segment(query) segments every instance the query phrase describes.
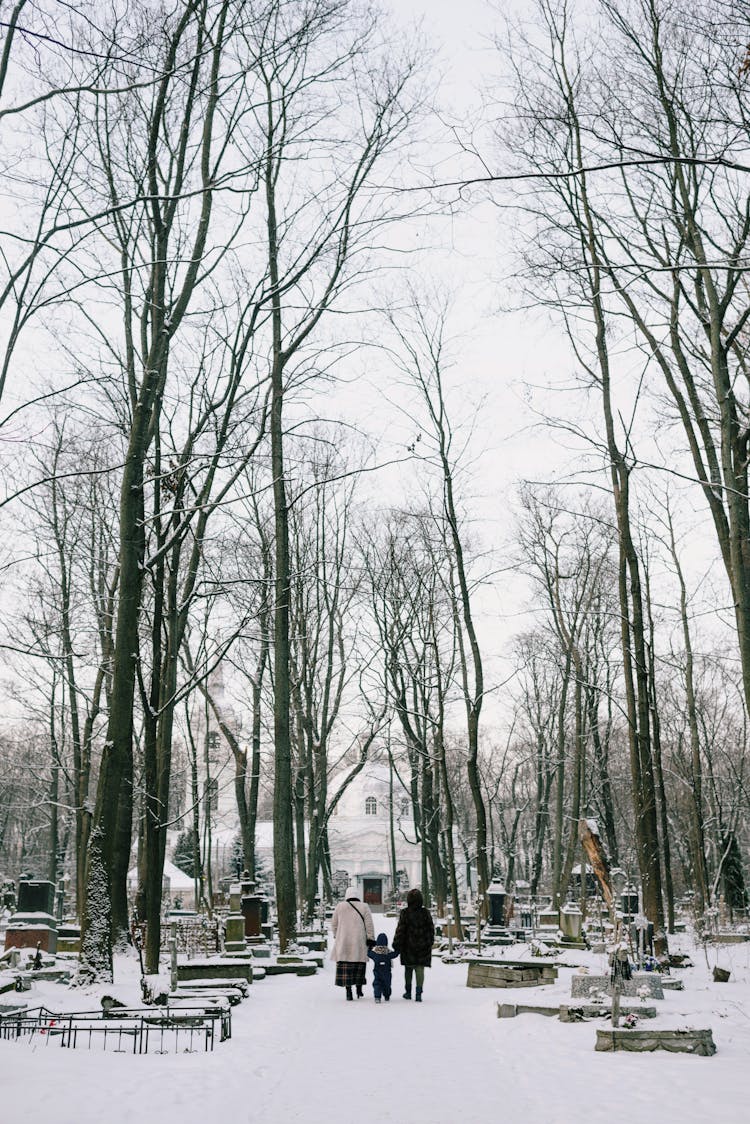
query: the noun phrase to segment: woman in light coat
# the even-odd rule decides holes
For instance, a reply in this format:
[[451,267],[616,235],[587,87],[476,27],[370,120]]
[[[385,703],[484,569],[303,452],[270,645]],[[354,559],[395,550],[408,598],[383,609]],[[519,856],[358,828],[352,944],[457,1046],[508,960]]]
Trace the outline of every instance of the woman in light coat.
[[335,986],[345,987],[347,1000],[353,1000],[352,988],[356,988],[357,998],[363,997],[368,948],[375,944],[373,920],[369,906],[365,903],[361,902],[355,889],[351,888],[346,891],[345,900],[337,905],[332,916],[331,925],[334,941],[331,957],[337,964]]

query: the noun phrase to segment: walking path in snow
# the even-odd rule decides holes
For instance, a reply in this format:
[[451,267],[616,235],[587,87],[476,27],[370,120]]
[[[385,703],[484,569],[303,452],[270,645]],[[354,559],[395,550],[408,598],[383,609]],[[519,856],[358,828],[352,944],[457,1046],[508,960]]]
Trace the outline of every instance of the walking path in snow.
[[[403,971],[396,961],[392,1002],[375,1005],[369,984],[362,1000],[346,1003],[342,989],[335,989],[332,963],[312,978],[277,977],[254,985],[249,998],[233,1012],[233,1038],[208,1055],[134,1057],[0,1043],[0,1121],[4,1124],[209,1124],[387,1124],[494,1124],[498,1121],[522,1124],[651,1124],[655,1122],[742,1124],[748,1119],[748,1060],[750,1056],[750,970],[746,945],[735,964],[736,985],[722,992],[701,977],[692,993],[667,995],[664,1010],[674,1018],[698,1005],[703,1014],[683,1021],[712,1026],[719,1053],[709,1059],[675,1055],[610,1055],[594,1053],[595,1024],[565,1024],[535,1015],[500,1021],[495,1016],[497,999],[553,1001],[553,988],[518,992],[466,989],[466,966],[437,963],[426,974],[424,1003],[403,1001]],[[570,972],[562,971],[554,992],[560,1002],[569,992]],[[393,933],[394,922],[376,916],[375,929]]]

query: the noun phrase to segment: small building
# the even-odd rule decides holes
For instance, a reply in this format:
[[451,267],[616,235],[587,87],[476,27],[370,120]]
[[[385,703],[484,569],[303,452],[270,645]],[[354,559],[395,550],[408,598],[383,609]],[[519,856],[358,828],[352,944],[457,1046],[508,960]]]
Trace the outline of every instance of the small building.
[[[171,908],[185,909],[190,910],[195,909],[195,884],[194,879],[181,870],[170,861],[165,859],[163,879],[163,902]],[[134,896],[137,890],[138,880],[138,872],[137,867],[133,867],[127,874],[127,888],[129,896]]]

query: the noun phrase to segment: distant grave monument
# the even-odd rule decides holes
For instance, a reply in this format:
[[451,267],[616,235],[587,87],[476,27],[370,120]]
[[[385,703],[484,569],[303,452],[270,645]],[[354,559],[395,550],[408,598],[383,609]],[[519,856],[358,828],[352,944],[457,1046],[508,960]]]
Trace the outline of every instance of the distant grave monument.
[[55,885],[51,881],[23,878],[19,879],[16,911],[9,920],[5,936],[5,949],[14,948],[34,948],[38,946],[44,951],[54,954],[57,950],[57,922],[54,915],[55,905]]
[[240,906],[244,921],[244,935],[246,939],[257,940],[262,939],[263,907],[262,897],[255,892],[255,883],[246,869],[241,880],[241,897]]

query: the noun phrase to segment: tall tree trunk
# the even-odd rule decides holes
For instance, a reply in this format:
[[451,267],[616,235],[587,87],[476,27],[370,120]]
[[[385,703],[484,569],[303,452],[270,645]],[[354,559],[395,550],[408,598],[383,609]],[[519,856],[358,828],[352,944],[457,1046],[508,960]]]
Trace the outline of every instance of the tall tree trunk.
[[283,406],[284,402],[284,355],[282,343],[282,311],[279,287],[278,240],[275,192],[277,154],[275,148],[274,97],[269,85],[268,92],[268,122],[265,178],[267,213],[268,256],[271,291],[272,346],[270,431],[275,543],[274,574],[274,789],[273,797],[274,861],[277,920],[280,945],[283,952],[296,933],[296,903],[292,819],[293,803],[290,716],[291,703],[289,630],[290,590],[289,518],[285,472]]
[[690,738],[691,815],[692,821],[691,844],[694,870],[697,912],[700,917],[711,904],[710,887],[706,859],[703,798],[703,782],[700,737],[695,693],[693,649],[688,614],[687,589],[677,549],[671,515],[668,519],[671,552],[680,590],[680,612],[685,653],[685,667],[684,674],[688,723]]
[[[576,183],[580,215],[581,245],[590,276],[590,305],[594,320],[596,349],[612,491],[617,525],[619,552],[618,589],[620,606],[623,677],[625,686],[638,862],[642,885],[644,911],[654,925],[656,955],[666,954],[667,942],[664,921],[656,799],[649,722],[650,699],[639,558],[633,540],[630,517],[630,469],[616,439],[609,358],[599,245],[589,202],[587,178],[584,173]],[[574,162],[579,169],[585,166],[573,88],[564,57],[561,62],[564,87],[570,110]]]
[[555,774],[555,816],[552,842],[552,888],[553,904],[560,907],[563,856],[564,811],[567,697],[570,685],[572,657],[570,651],[566,651],[558,706]]
[[593,748],[601,795],[601,805],[604,834],[609,851],[610,867],[619,867],[619,851],[615,825],[614,804],[607,756],[602,741],[596,688],[587,686],[585,690],[586,705],[588,713],[588,725],[591,732]]
[[645,566],[645,592],[649,631],[648,657],[649,661],[649,680],[651,711],[651,723],[656,791],[658,799],[661,834],[661,852],[664,888],[667,908],[667,927],[670,934],[675,932],[675,912],[671,852],[665,783],[662,762],[661,729],[661,720],[656,676],[655,631],[653,617],[649,570]]
[[96,802],[90,830],[81,938],[80,970],[83,977],[100,977],[105,980],[112,980],[112,947],[128,934],[126,885],[132,826],[133,738],[133,701],[139,645],[138,626],[142,585],[142,563],[144,551],[143,504],[143,470],[146,440],[146,421],[139,403],[123,474],[120,499],[119,593],[113,657],[112,683],[107,729],[100,767]]
[[575,856],[578,849],[578,824],[581,813],[583,780],[585,775],[585,732],[582,693],[582,670],[579,657],[575,656],[574,708],[575,720],[573,772],[571,783],[571,802],[570,819],[571,823],[565,858],[561,874],[558,904],[562,905],[567,897]]

